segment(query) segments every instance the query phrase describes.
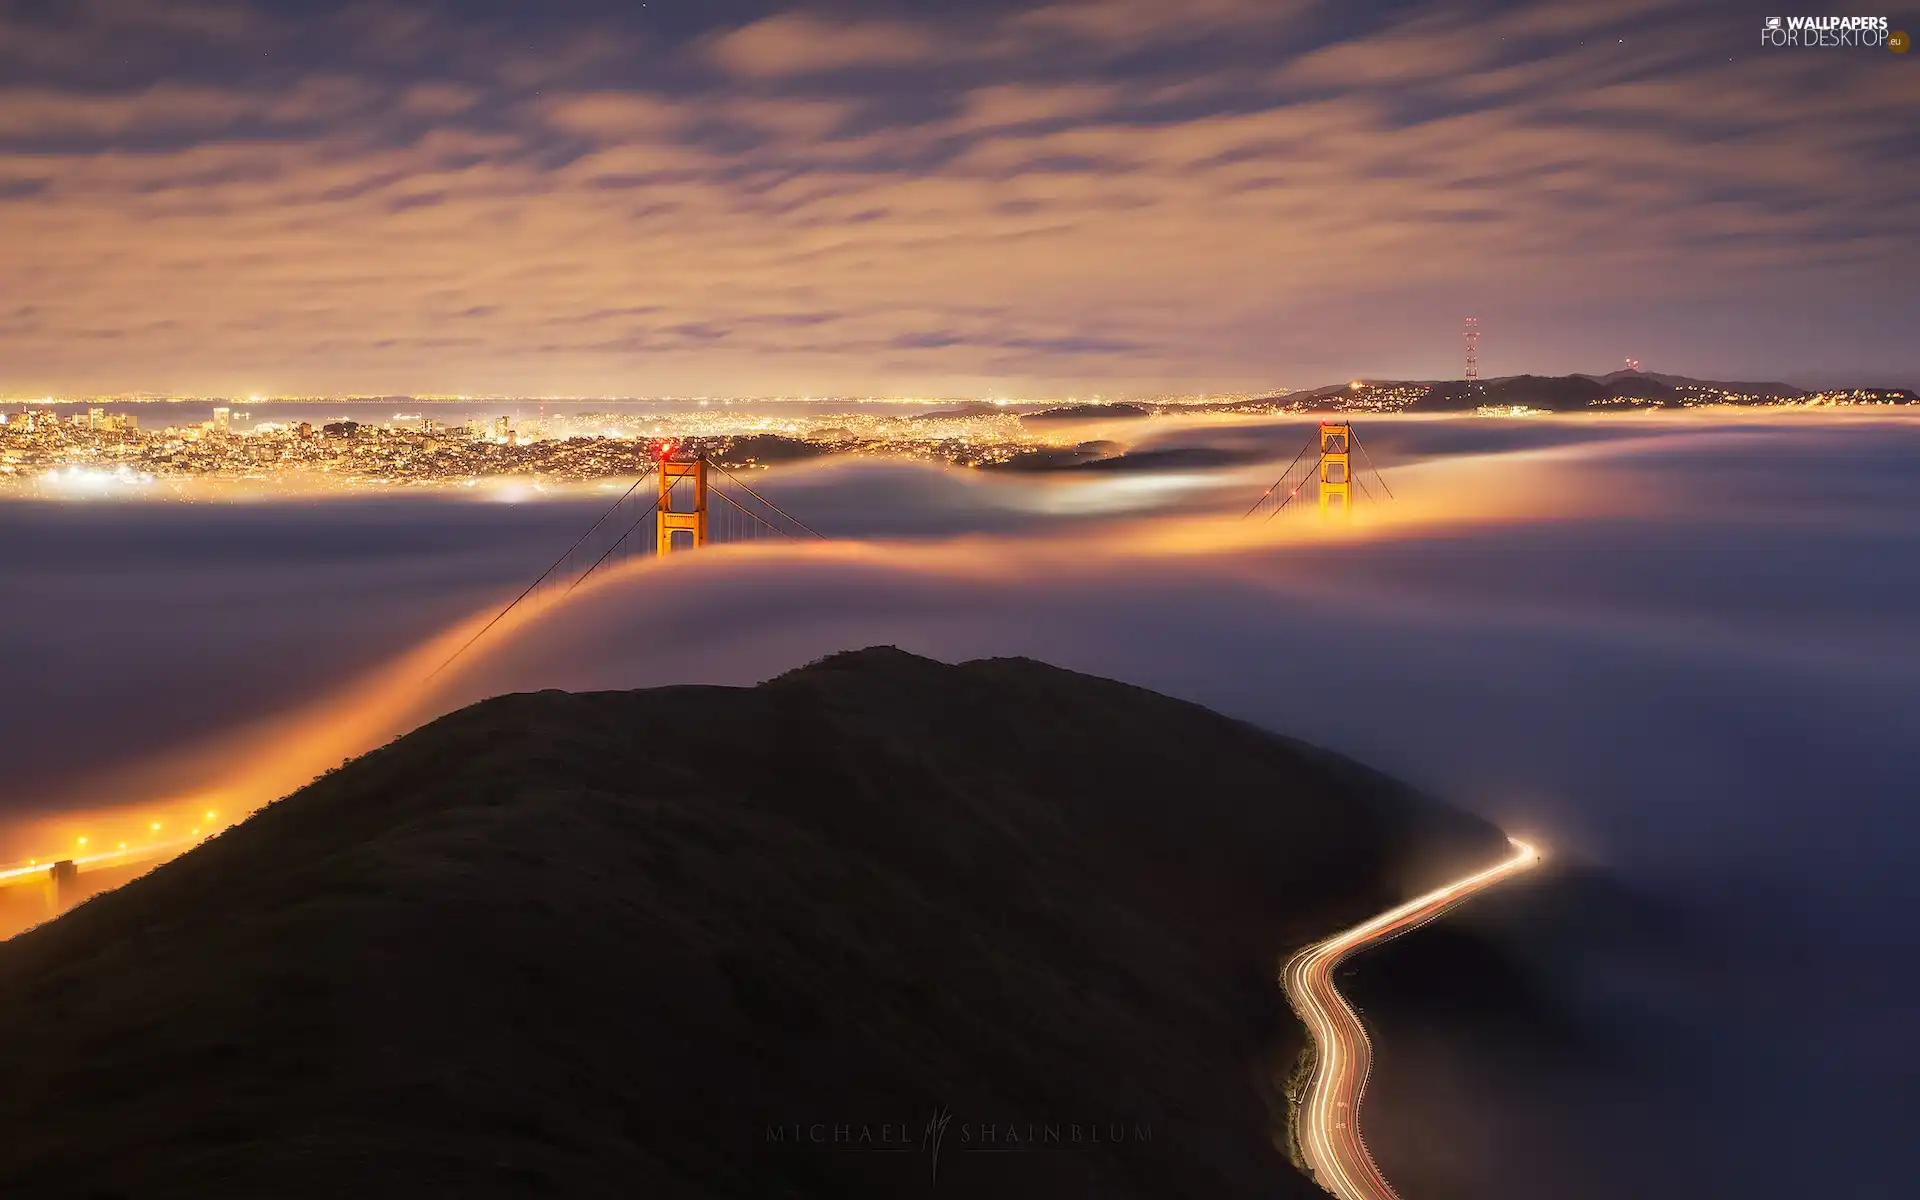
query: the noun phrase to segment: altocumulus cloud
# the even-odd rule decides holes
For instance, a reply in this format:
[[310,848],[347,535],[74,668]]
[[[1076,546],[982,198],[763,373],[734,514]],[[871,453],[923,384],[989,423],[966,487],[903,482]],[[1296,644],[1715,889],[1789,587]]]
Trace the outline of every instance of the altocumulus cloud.
[[[1744,375],[1850,371],[1910,382],[1897,267],[1919,181],[1898,59],[1759,55],[1748,24],[1675,4],[1371,6],[1214,0],[1175,7],[1125,0],[969,5],[714,6],[698,17],[582,2],[549,5],[540,17],[457,15],[450,6],[94,3],[0,14],[0,260],[39,314],[31,328],[0,328],[1,391],[169,390],[643,392],[1249,386],[1349,375],[1451,373],[1456,319],[1471,306],[1503,335],[1494,365],[1515,371],[1607,368],[1626,345],[1655,363]],[[128,331],[103,352],[96,329]]]

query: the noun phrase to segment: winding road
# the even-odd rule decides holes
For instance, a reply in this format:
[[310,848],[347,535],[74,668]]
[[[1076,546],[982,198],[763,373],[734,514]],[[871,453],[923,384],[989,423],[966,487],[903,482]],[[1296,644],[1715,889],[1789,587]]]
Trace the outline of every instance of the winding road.
[[1295,1133],[1302,1156],[1319,1185],[1342,1200],[1398,1200],[1398,1195],[1373,1162],[1360,1135],[1359,1113],[1372,1062],[1371,1042],[1356,1013],[1334,985],[1333,971],[1346,957],[1429,921],[1476,893],[1538,864],[1542,857],[1531,844],[1509,838],[1515,853],[1489,869],[1459,879],[1299,951],[1287,963],[1281,979],[1290,1004],[1308,1028],[1316,1049],[1316,1062],[1301,1105]]

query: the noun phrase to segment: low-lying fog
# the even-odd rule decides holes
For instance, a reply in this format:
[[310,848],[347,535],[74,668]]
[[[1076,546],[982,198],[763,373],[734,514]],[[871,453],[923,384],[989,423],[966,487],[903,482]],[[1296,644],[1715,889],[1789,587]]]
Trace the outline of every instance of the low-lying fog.
[[[1920,1047],[1906,1019],[1920,771],[1920,422],[1806,416],[1671,420],[1371,420],[1359,426],[1398,500],[1366,503],[1347,530],[1285,515],[1268,525],[1238,518],[1305,440],[1305,423],[1135,422],[1135,450],[1210,448],[1212,456],[1161,455],[1142,470],[958,472],[867,460],[761,474],[753,482],[835,541],[727,550],[640,564],[508,625],[428,685],[423,677],[591,520],[595,495],[514,503],[401,496],[293,503],[0,505],[0,856],[41,853],[213,804],[232,817],[395,733],[474,697],[528,688],[752,682],[838,648],[887,642],[947,660],[1010,653],[1134,681],[1342,750],[1594,860],[1698,919],[1728,953],[1617,1002],[1664,1032],[1705,1039],[1638,1093],[1580,1103],[1482,1088],[1476,1152],[1460,1170],[1501,1194],[1879,1195],[1914,1166]],[[1504,1154],[1501,1139],[1541,1136],[1543,1103],[1565,1119],[1544,1123],[1569,1139],[1563,1153]],[[1604,1154],[1618,1175],[1605,1193],[1581,1159]]]

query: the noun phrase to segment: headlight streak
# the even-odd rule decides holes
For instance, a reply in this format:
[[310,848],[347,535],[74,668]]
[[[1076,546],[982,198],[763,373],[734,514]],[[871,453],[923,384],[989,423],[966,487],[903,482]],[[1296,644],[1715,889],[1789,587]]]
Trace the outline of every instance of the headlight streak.
[[1280,979],[1292,1007],[1306,1025],[1317,1052],[1295,1132],[1300,1152],[1320,1186],[1342,1200],[1400,1200],[1373,1161],[1360,1134],[1360,1109],[1372,1062],[1371,1042],[1359,1017],[1333,984],[1333,970],[1350,955],[1431,921],[1481,890],[1538,865],[1543,856],[1532,844],[1510,837],[1514,854],[1494,866],[1456,880],[1297,952],[1286,965]]

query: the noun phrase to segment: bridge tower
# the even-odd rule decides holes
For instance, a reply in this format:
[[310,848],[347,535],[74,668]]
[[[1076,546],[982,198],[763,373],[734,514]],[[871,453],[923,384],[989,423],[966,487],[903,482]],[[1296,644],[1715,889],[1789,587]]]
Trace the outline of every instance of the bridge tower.
[[[674,533],[685,531],[691,535],[691,546],[696,549],[705,545],[708,538],[708,491],[707,464],[703,456],[690,461],[662,460],[658,466],[660,497],[657,512],[657,553],[663,557],[674,551]],[[676,484],[683,480],[690,480],[692,485],[692,509],[676,510],[674,506]]]
[[77,864],[71,860],[61,860],[49,867],[45,891],[47,912],[50,917],[62,914],[80,900]]
[[1336,423],[1323,423],[1320,428],[1319,508],[1323,514],[1333,512],[1344,515],[1351,510],[1351,431],[1349,423]]

